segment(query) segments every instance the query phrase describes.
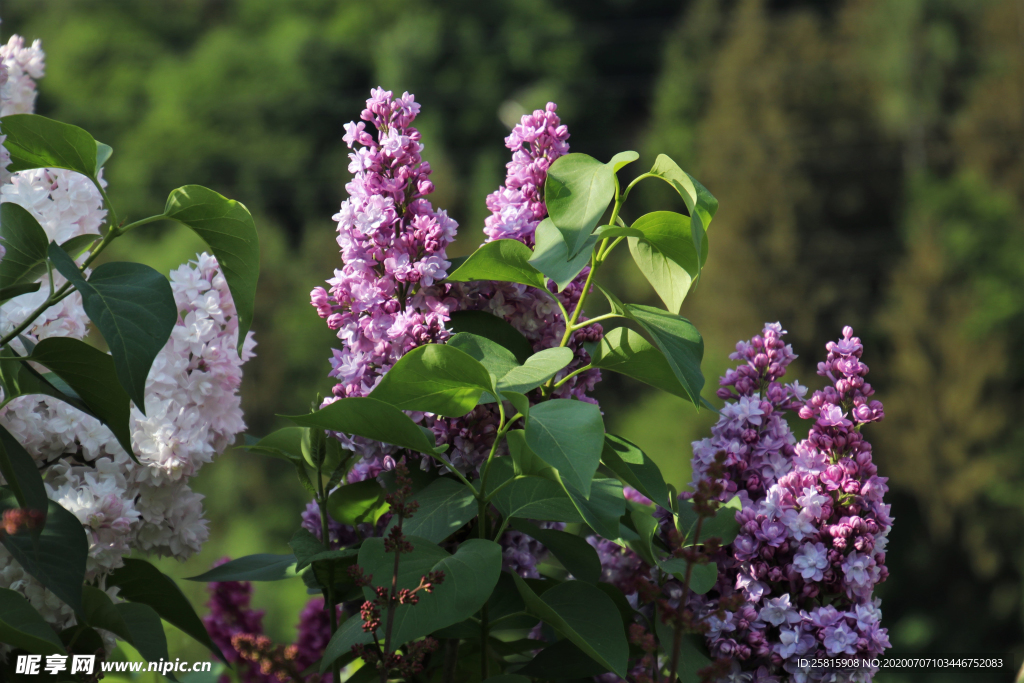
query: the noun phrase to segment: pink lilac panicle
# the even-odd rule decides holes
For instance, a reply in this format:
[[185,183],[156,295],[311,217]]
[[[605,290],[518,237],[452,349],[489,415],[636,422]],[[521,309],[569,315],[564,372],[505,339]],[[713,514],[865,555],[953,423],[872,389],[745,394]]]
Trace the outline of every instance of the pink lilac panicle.
[[[418,345],[443,341],[449,336],[444,326],[452,302],[445,299],[445,289],[434,284],[447,275],[446,247],[454,237],[458,225],[442,210],[435,210],[426,197],[433,192],[429,163],[422,160],[419,131],[411,126],[421,107],[408,92],[399,97],[379,88],[373,90],[359,121],[346,124],[344,139],[350,150],[352,180],[345,186],[349,195],[335,216],[343,265],[328,282],[330,288],[316,287],[311,294],[311,302],[343,344],[333,352],[331,376],[339,380],[326,404],[343,397],[368,395],[383,374],[403,355]],[[341,436],[342,441],[370,462],[391,451],[375,442]],[[357,477],[376,476],[372,468],[356,471]],[[370,134],[364,121],[376,128],[376,135]]]

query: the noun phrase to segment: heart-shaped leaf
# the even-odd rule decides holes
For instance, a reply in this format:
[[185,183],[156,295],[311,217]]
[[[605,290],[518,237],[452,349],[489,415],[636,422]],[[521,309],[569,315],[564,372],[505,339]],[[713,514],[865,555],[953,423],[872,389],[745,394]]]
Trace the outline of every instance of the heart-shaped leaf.
[[530,263],[555,283],[559,292],[563,291],[591,261],[591,252],[600,237],[593,235],[583,242],[579,253],[572,258],[568,257],[568,248],[562,234],[550,218],[545,218],[535,230],[535,247]]
[[139,410],[145,414],[145,385],[150,368],[157,354],[163,349],[178,318],[177,308],[169,282],[163,275],[143,264],[124,262],[105,263],[94,270],[87,281],[72,259],[57,244],[51,243],[48,251],[51,262],[75,287],[82,295],[84,308],[90,319],[98,327],[111,351],[119,381]]
[[567,247],[567,255],[570,259],[583,251],[586,243],[615,194],[615,172],[613,167],[585,154],[571,153],[556,159],[549,168],[545,185],[545,202],[550,217],[560,233]]
[[457,269],[445,279],[450,282],[493,281],[513,282],[540,288],[546,287],[544,275],[528,262],[534,253],[524,244],[514,239],[503,239],[486,243],[478,249]]
[[599,463],[604,439],[604,426],[599,407],[590,403],[568,399],[554,399],[533,406],[530,412],[530,418],[525,430],[526,443],[539,457],[559,471],[563,481],[580,492],[585,498],[590,496],[591,481]]
[[89,133],[78,127],[33,114],[17,114],[0,118],[0,129],[6,137],[4,144],[10,155],[11,162],[7,170],[12,172],[41,168],[59,168],[75,171],[95,180],[97,174],[99,153],[98,144]]
[[450,314],[450,320],[447,326],[455,335],[464,332],[487,338],[512,352],[519,363],[523,363],[533,352],[532,345],[520,332],[504,319],[491,314],[485,311],[455,311]]
[[260,266],[260,252],[258,234],[252,216],[244,205],[199,185],[187,185],[171,192],[165,206],[164,215],[189,227],[210,246],[226,279],[238,316],[239,323],[237,349],[240,354],[246,335],[252,324],[255,296]]
[[522,578],[512,575],[517,587],[526,604],[527,611],[549,625],[595,661],[625,678],[629,651],[622,620],[614,603],[605,593],[592,585],[581,581],[567,581],[537,595]]
[[65,650],[63,645],[52,628],[21,594],[6,588],[0,588],[0,641],[15,648],[22,648],[30,653],[46,655],[55,654],[64,654]]
[[300,425],[361,436],[428,454],[443,452],[426,433],[403,412],[390,404],[370,397],[352,397],[338,400],[321,409],[305,415],[282,416]]
[[493,391],[493,382],[486,368],[470,355],[455,346],[443,344],[428,344],[413,349],[404,355],[383,377],[378,385],[370,394],[370,398],[387,403],[402,410],[422,411],[450,417],[460,417],[471,411],[478,403],[483,393]]
[[23,207],[12,202],[0,203],[0,240],[7,253],[0,260],[0,289],[30,284],[46,273],[46,267],[48,240],[46,233],[35,218]]

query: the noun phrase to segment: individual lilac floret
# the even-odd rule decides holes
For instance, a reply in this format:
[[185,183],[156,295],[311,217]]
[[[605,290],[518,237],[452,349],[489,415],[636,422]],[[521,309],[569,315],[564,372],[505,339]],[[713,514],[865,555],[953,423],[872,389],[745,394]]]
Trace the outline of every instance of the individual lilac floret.
[[[712,592],[691,602],[697,612],[707,616],[709,649],[714,656],[729,659],[758,681],[773,676],[802,681],[833,680],[871,681],[875,670],[836,671],[800,669],[800,658],[877,657],[889,646],[887,631],[880,626],[880,601],[873,596],[874,585],[886,579],[885,547],[892,520],[883,496],[888,487],[871,460],[871,447],[860,431],[865,424],[883,419],[883,410],[864,378],[869,370],[860,360],[864,348],[848,326],[841,340],[827,344],[828,358],[817,371],[831,383],[805,402],[798,402],[799,391],[785,398],[786,408],[799,407],[799,417],[815,420],[807,439],[785,449],[783,468],[757,460],[753,452],[726,462],[733,468],[726,481],[746,483],[739,489],[743,508],[736,514],[741,533],[719,556],[720,579]],[[741,421],[758,436],[772,430],[767,420],[781,412],[771,398],[779,376],[770,353],[766,353],[768,330],[762,338],[737,346],[737,355],[748,359],[748,366],[729,372],[722,381],[735,389],[719,391],[737,398],[718,423]],[[725,598],[742,600],[739,609],[722,619],[711,616]],[[705,449],[695,447],[694,468],[696,472]],[[763,400],[753,409],[753,391]],[[781,398],[784,390],[775,388],[775,396]],[[748,485],[757,476],[758,486]]]

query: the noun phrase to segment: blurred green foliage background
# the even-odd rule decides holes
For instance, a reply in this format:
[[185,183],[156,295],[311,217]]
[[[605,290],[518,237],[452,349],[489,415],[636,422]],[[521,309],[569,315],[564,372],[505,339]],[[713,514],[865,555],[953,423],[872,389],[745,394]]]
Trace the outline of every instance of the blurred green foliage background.
[[[82,126],[116,150],[106,175],[121,216],[159,212],[170,188],[199,182],[247,204],[260,227],[264,258],[255,326],[259,356],[245,367],[244,400],[250,432],[260,436],[276,426],[275,414],[303,410],[318,390],[325,392],[332,335],[308,304],[308,292],[340,266],[330,218],[345,195],[347,157],[340,135],[374,86],[413,91],[424,107],[419,123],[436,181],[435,204],[448,210],[463,226],[454,255],[469,253],[481,240],[485,196],[501,183],[508,154],[501,141],[520,114],[554,99],[571,132],[572,148],[604,159],[621,149],[638,149],[648,163],[665,151],[702,181],[721,201],[704,278],[683,309],[706,339],[705,372],[712,386],[736,340],[750,337],[766,321],[782,320],[800,357],[791,374],[816,389],[815,363],[846,323],[860,334],[888,418],[869,433],[882,474],[889,475],[895,524],[888,557],[891,576],[880,590],[895,652],[931,654],[994,652],[1024,657],[1024,353],[1024,3],[1019,0],[407,0],[4,0],[2,32],[41,38],[49,60],[36,112]],[[200,572],[219,556],[284,551],[305,498],[287,467],[231,451],[201,472],[195,486],[205,494],[212,539],[185,567],[165,560],[162,568],[178,578]],[[610,429],[640,443],[679,485],[688,481],[689,442],[706,434],[712,415],[613,375],[607,376],[598,391]],[[118,241],[119,254],[167,271],[202,248],[189,233],[165,227]],[[289,640],[305,590],[297,583],[261,584],[256,593],[271,635]],[[602,278],[632,300],[655,300],[642,278],[621,259]],[[666,188],[642,186],[630,217],[678,203]],[[981,674],[886,672],[879,681],[983,681]],[[171,648],[181,657],[203,658],[200,650],[180,637]],[[188,595],[203,602],[204,588],[191,583]]]

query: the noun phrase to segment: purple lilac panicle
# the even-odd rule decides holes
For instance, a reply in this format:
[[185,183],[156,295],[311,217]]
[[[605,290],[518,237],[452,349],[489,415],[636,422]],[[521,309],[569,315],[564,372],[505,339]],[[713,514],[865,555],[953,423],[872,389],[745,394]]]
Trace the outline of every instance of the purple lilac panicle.
[[[883,496],[888,487],[871,460],[871,447],[860,432],[863,425],[881,420],[885,413],[864,378],[869,368],[860,360],[864,347],[847,326],[840,341],[827,344],[828,357],[817,372],[832,383],[801,404],[801,392],[788,393],[787,407],[799,407],[800,418],[816,420],[807,438],[786,451],[786,464],[780,468],[754,450],[726,449],[731,467],[726,481],[739,486],[742,508],[736,515],[741,532],[720,558],[720,579],[714,591],[693,601],[697,612],[708,616],[707,642],[713,655],[733,659],[735,669],[753,674],[753,680],[832,681],[871,681],[874,670],[851,671],[800,670],[797,659],[851,656],[878,657],[889,645],[887,631],[880,626],[880,601],[872,595],[874,586],[886,578],[885,547],[892,520]],[[764,410],[764,399],[773,400],[772,360],[758,359],[757,337],[749,344],[738,344],[736,356],[746,357],[748,364],[728,373],[722,382],[734,388],[719,391],[736,399],[715,428],[742,419],[756,433],[771,431],[765,420],[776,412]],[[742,606],[722,619],[712,616],[720,600],[738,593],[742,596]],[[694,446],[695,472],[711,447]],[[762,398],[754,408],[754,390]]]
[[[253,590],[251,582],[226,581],[207,584],[211,597],[207,604],[211,612],[202,619],[212,639],[238,674],[241,683],[279,683],[279,678],[272,672],[262,671],[258,664],[243,657],[234,644],[236,637],[257,637],[263,634],[263,610],[253,610],[250,606]],[[286,648],[296,671],[305,671],[319,659],[331,637],[328,614],[324,609],[323,598],[314,598],[308,602],[300,614],[296,643]],[[333,677],[331,673],[321,675],[313,674],[304,680],[310,683],[330,683]],[[230,679],[226,674],[219,679],[219,683],[229,683]],[[213,565],[218,566],[227,562],[229,558],[222,558]],[[338,607],[339,622],[344,617]]]

